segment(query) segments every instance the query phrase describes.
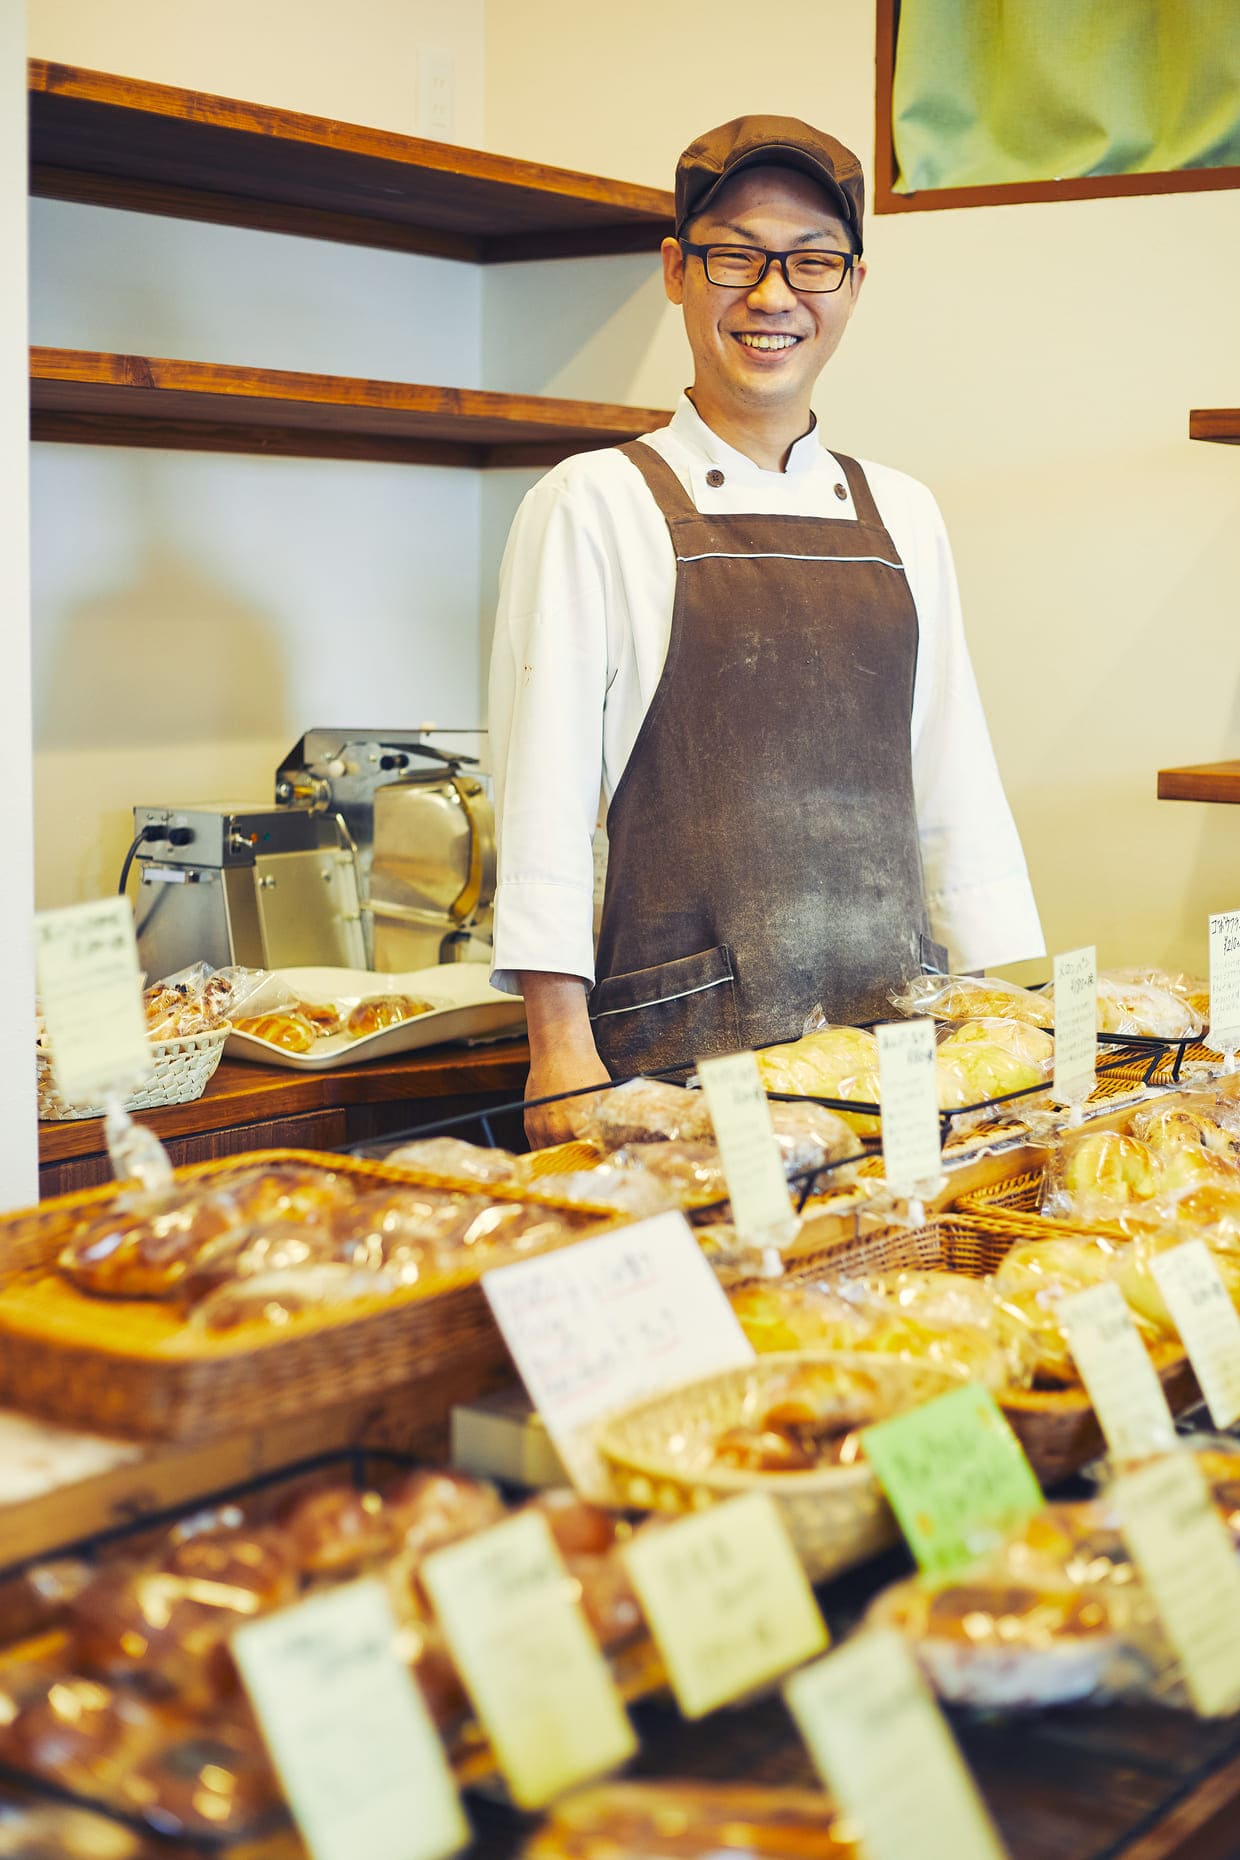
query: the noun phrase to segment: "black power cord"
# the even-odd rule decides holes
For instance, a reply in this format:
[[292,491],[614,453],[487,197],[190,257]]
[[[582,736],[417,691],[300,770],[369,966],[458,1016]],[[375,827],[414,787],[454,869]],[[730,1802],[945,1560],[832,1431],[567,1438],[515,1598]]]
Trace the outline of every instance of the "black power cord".
[[194,836],[192,830],[187,827],[167,829],[154,823],[147,823],[135,837],[128,849],[123,862],[117,889],[118,895],[124,896],[132,863],[139,847],[146,843],[166,843],[173,846],[183,846],[192,842]]

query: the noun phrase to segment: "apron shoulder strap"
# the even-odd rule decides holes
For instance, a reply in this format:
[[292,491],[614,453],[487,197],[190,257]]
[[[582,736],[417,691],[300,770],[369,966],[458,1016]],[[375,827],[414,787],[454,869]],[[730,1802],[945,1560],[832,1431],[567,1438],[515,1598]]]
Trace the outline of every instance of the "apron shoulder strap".
[[862,468],[856,460],[846,455],[835,453],[831,454],[844,471],[858,521],[881,528],[885,527]]
[[696,518],[699,514],[674,471],[654,448],[639,439],[617,448],[639,471],[666,521],[670,525],[678,518]]

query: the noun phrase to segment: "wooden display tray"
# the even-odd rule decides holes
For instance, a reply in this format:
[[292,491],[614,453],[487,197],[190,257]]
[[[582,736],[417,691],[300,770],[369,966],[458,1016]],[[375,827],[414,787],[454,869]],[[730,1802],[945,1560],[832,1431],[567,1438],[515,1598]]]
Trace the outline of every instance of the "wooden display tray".
[[[471,1264],[432,1283],[292,1319],[287,1329],[256,1325],[217,1335],[187,1328],[174,1302],[91,1297],[49,1270],[75,1217],[105,1206],[116,1191],[114,1186],[51,1202],[0,1223],[0,1400],[43,1418],[122,1437],[186,1440],[264,1424],[313,1409],[362,1397],[471,1364],[480,1376],[493,1375],[508,1358]],[[312,1163],[378,1186],[416,1186],[419,1178],[410,1171],[316,1152],[268,1151],[179,1171],[179,1180],[203,1181],[248,1164]],[[565,1234],[562,1245],[608,1226],[608,1218],[573,1209],[582,1218],[579,1232]],[[488,1198],[556,1204],[548,1190],[523,1195],[491,1189]]]

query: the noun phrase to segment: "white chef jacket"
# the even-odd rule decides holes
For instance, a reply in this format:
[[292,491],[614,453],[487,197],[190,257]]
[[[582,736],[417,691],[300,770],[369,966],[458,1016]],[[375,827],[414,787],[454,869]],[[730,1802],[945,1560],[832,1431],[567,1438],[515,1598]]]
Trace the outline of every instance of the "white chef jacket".
[[[639,472],[616,449],[573,455],[551,471],[523,498],[503,558],[491,671],[490,720],[498,837],[493,984],[514,993],[521,969],[594,977],[592,840],[601,794],[610,802],[664,668],[672,621],[677,566],[667,524]],[[947,947],[953,969],[977,969],[1040,955],[1045,947],[1021,844],[1000,780],[967,649],[952,555],[940,511],[928,488],[901,472],[866,462],[862,468],[905,569],[917,610],[919,641],[911,725],[914,789],[931,933]],[[683,395],[669,425],[644,439],[671,466],[699,512],[712,515],[755,512],[856,519],[843,471],[812,429],[793,446],[784,472],[766,470],[718,438]],[[830,728],[830,693],[806,693],[806,702],[821,704],[824,727]],[[760,754],[752,771],[738,770],[738,779],[760,779]],[[723,473],[722,484],[708,485],[707,472]]]

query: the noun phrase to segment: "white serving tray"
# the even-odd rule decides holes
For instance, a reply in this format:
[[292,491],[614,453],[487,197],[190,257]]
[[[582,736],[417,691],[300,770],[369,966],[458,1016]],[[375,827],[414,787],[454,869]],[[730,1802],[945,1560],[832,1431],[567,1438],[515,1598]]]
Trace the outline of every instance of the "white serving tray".
[[[433,1012],[362,1037],[342,1033],[317,1041],[311,1053],[296,1055],[233,1028],[223,1049],[226,1056],[307,1071],[321,1071],[367,1059],[385,1057],[438,1044],[518,1033],[526,1025],[523,999],[491,988],[485,965],[459,962],[400,974],[331,967],[286,968],[271,974],[301,998],[317,1002],[393,993],[413,995],[438,1003]],[[247,1017],[268,1008],[247,1003]]]

